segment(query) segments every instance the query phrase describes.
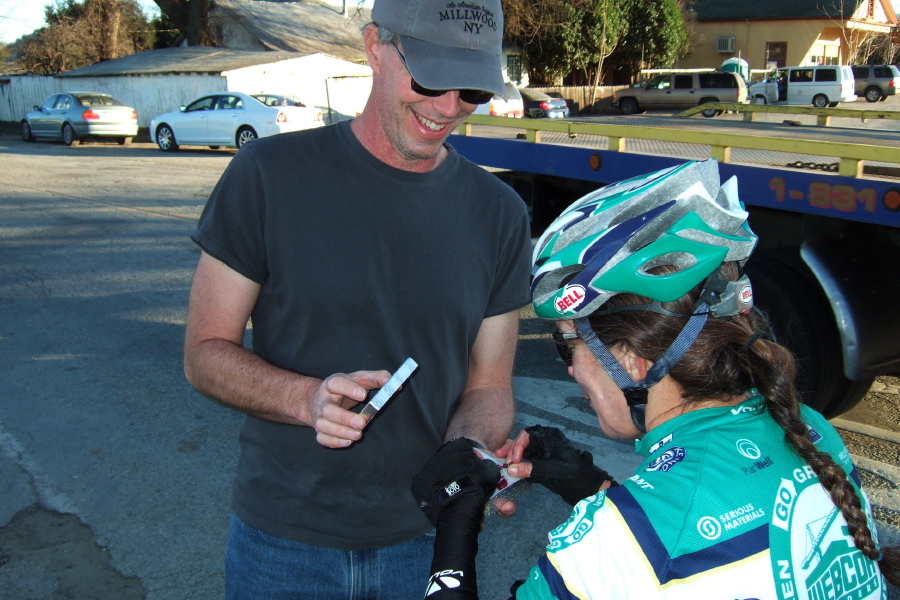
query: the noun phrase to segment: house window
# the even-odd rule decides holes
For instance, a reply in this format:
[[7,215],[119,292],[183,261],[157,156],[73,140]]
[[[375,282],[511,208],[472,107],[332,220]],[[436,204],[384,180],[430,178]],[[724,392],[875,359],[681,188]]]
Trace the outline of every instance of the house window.
[[786,66],[787,42],[766,42],[766,52],[765,63],[767,69]]
[[517,84],[521,83],[522,79],[522,60],[520,55],[507,55],[507,76],[508,80]]

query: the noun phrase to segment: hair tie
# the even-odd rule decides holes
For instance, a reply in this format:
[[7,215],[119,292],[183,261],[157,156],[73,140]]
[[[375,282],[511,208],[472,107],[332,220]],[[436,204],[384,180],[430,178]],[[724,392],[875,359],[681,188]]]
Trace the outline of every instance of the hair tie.
[[739,351],[741,353],[746,352],[756,341],[762,337],[762,332],[756,331],[758,332],[753,333],[741,347]]

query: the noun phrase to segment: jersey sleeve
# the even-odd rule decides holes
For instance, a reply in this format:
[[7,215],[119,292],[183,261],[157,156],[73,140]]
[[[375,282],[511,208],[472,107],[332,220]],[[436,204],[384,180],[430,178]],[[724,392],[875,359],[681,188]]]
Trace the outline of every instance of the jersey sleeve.
[[531,570],[528,578],[516,591],[515,600],[583,600],[593,598],[637,597],[628,582],[634,583],[636,573],[645,567],[646,561],[642,559],[631,532],[604,491],[579,502],[574,508],[569,520],[550,532],[546,553]]
[[191,237],[206,253],[221,261],[237,272],[258,284],[264,283],[266,279],[266,250],[264,233],[265,197],[263,181],[251,147],[249,146],[235,154],[210,196],[199,220],[197,228]]

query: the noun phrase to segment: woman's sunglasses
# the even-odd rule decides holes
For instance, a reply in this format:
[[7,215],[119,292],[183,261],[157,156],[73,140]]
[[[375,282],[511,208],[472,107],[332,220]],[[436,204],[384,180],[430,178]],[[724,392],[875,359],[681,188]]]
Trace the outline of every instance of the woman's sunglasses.
[[[494,94],[491,92],[479,90],[467,89],[458,90],[460,100],[472,104],[483,104],[489,102]],[[411,77],[411,89],[418,94],[427,97],[439,97],[451,90],[435,90],[423,87]],[[411,73],[404,56],[394,42],[392,44],[406,70]]]
[[577,332],[565,333],[555,332],[551,334],[557,352],[560,358],[567,367],[572,366],[573,355],[569,346],[569,341],[576,339],[581,339],[581,334]]

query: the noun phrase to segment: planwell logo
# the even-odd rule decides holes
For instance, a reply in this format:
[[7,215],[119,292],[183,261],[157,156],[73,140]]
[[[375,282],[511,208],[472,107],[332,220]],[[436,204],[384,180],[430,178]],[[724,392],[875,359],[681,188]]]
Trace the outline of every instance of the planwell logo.
[[585,295],[585,288],[580,285],[567,285],[560,293],[556,299],[556,310],[560,313],[572,312],[584,301]]
[[736,442],[737,450],[744,456],[752,460],[758,460],[761,456],[761,452],[755,443],[747,439],[741,439]]

